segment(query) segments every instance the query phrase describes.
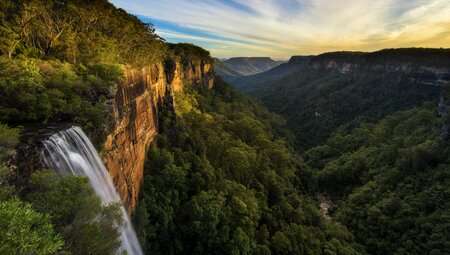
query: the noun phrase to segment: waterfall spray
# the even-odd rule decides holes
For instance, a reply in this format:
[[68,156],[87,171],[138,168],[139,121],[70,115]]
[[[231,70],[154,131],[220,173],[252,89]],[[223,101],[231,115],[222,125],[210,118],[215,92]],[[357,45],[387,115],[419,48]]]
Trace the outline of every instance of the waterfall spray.
[[[55,134],[44,141],[43,160],[47,166],[63,175],[70,174],[88,177],[90,184],[97,195],[101,198],[103,203],[106,204],[121,202],[121,199],[114,186],[107,170],[100,158],[96,150],[81,128],[75,126]],[[137,255],[143,254],[136,235],[128,215],[124,207],[121,208],[124,220],[124,225],[121,231],[121,251],[126,250],[128,254]]]

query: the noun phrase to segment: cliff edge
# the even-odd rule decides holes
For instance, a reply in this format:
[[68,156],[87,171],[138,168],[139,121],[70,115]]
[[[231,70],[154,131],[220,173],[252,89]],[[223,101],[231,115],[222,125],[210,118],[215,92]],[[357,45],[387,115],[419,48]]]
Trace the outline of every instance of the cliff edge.
[[136,207],[139,193],[143,180],[144,164],[147,150],[157,134],[158,105],[162,103],[172,103],[174,92],[180,90],[185,86],[196,85],[212,87],[214,81],[213,66],[208,59],[198,60],[169,61],[144,67],[140,69],[132,69],[123,65],[124,78],[117,88],[110,101],[109,120],[110,127],[107,133],[107,137],[100,154],[129,213]]

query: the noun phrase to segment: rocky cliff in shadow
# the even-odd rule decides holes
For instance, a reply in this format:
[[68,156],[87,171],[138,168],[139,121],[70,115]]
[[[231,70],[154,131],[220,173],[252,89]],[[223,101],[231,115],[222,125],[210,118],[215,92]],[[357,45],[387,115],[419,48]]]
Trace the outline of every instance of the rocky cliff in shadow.
[[450,82],[450,49],[433,49],[411,48],[404,49],[387,49],[371,53],[353,52],[332,52],[319,55],[310,59],[308,65],[311,69],[323,72],[337,71],[343,74],[362,75],[369,72],[373,74],[379,74],[384,77],[393,76],[416,84],[442,86]]

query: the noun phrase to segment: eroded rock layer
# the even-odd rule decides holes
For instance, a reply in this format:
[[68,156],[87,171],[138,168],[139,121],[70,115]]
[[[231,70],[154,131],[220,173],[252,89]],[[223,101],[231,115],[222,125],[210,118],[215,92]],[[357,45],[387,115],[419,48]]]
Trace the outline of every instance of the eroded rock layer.
[[139,191],[142,185],[144,164],[147,150],[157,134],[158,104],[164,100],[172,100],[173,92],[181,89],[186,85],[191,84],[212,87],[214,78],[212,65],[202,61],[200,62],[189,62],[184,65],[177,62],[163,63],[145,67],[139,70],[123,67],[125,76],[123,81],[119,84],[111,101],[110,118],[110,128],[101,153],[102,158],[124,203],[130,213],[134,209],[137,203]]

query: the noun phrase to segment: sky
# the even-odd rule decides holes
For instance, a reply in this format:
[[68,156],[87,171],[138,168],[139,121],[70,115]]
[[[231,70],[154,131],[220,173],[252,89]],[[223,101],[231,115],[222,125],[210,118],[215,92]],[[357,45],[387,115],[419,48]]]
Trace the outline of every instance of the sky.
[[224,58],[242,56],[252,57],[267,56],[277,59],[286,59],[293,55],[310,55],[339,50],[372,51],[387,48],[412,47],[435,47],[450,48],[450,0],[109,0],[115,5],[137,16],[142,20],[154,24],[157,33],[169,42],[187,42],[196,44],[210,51],[213,57]]

